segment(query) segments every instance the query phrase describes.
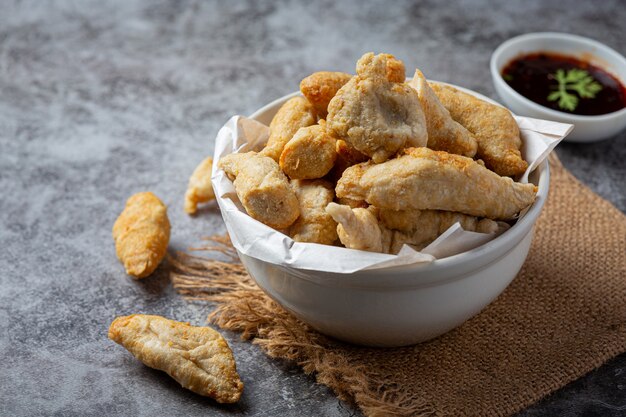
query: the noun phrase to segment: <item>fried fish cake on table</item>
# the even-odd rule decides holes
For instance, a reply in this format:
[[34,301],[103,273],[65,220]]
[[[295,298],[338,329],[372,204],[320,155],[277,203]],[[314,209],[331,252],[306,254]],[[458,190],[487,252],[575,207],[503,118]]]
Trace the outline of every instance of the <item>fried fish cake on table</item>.
[[476,157],[482,159],[488,168],[503,176],[514,176],[523,174],[528,167],[527,162],[522,158],[520,150],[522,145],[519,128],[510,111],[502,107],[487,102],[450,86],[433,83],[432,88],[455,121],[460,123],[473,133],[478,142]]
[[427,142],[426,123],[417,94],[412,88],[402,83],[389,81],[387,77],[387,62],[391,56],[386,54],[375,55],[370,52],[361,57],[357,64],[357,75],[341,88],[330,102],[328,107],[327,126],[334,136],[345,141],[362,153],[370,157],[377,163],[383,162],[404,147],[413,146],[425,146]]
[[429,209],[450,211],[497,220],[513,219],[520,211],[534,202],[537,189],[533,184],[524,184],[518,183],[507,177],[502,177],[469,158],[441,151],[436,151],[426,148],[410,148],[404,150],[401,156],[381,164],[363,163],[348,168],[337,184],[336,195],[340,198],[346,197],[355,200],[363,200],[377,207],[398,210],[416,209],[421,210]]
[[140,192],[132,196],[127,200],[125,208],[114,224],[112,232],[115,243],[117,256],[124,266],[128,274],[138,279],[147,277],[156,269],[166,254],[170,236],[170,224],[167,214],[167,209],[160,199],[150,192]]
[[327,133],[325,122],[320,119],[320,124],[306,127],[300,128],[289,142],[285,145],[280,157],[279,163],[282,170],[286,174],[292,179],[315,179],[324,177],[333,167],[337,158],[336,148],[336,140]]
[[416,70],[414,77],[408,84],[417,91],[422,108],[425,115],[428,134],[428,139],[427,146],[432,149],[436,150],[440,150],[465,156],[472,157],[476,154],[477,148],[477,143],[472,133],[460,124],[453,120],[448,111],[439,100],[435,93],[420,70]]
[[253,218],[275,229],[285,229],[293,224],[300,214],[298,200],[287,178],[278,165],[272,158],[253,152],[237,154],[229,154],[219,160],[219,166],[232,179],[238,197],[248,214]]
[[196,214],[198,203],[205,203],[215,199],[214,191],[211,182],[211,171],[213,160],[211,157],[207,157],[196,167],[189,180],[188,188],[185,194],[184,210],[189,214]]
[[290,99],[280,108],[270,123],[270,132],[267,144],[260,154],[267,156],[278,162],[284,147],[301,127],[307,127],[315,124],[317,120],[314,108],[304,97],[297,96]]
[[129,316],[117,317],[110,326],[108,333],[109,338],[124,347],[138,359],[149,367],[164,371],[184,387],[198,394],[212,398],[221,403],[233,403],[238,401],[244,387],[237,372],[234,357],[225,339],[216,331],[209,327],[195,327],[187,323],[183,323],[152,315],[135,314]]
[[296,241],[332,245],[337,239],[337,224],[333,219],[325,210],[326,206],[334,200],[334,188],[332,183],[324,180],[294,180],[290,182],[295,192],[298,199],[300,211],[300,216],[296,221],[289,229],[288,234]]

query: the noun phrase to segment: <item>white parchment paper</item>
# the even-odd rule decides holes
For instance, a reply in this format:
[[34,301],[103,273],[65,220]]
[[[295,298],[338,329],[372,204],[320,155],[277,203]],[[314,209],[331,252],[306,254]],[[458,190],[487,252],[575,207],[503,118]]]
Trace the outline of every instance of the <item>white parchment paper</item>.
[[[238,200],[232,183],[223,171],[218,168],[218,160],[229,153],[260,150],[269,137],[269,128],[260,123],[242,116],[233,116],[219,131],[216,140],[212,173],[212,181],[219,206],[234,247],[243,254],[274,264],[304,269],[340,273],[350,273],[361,270],[404,265],[422,262],[430,262],[435,259],[449,256],[475,248],[495,238],[499,233],[487,234],[464,231],[458,223],[452,226],[438,238],[419,253],[406,244],[397,255],[382,254],[317,244],[295,242],[291,238],[248,216]],[[522,151],[525,160],[529,162],[529,168],[519,181],[528,183],[528,176],[548,155],[554,148],[572,129],[573,125],[523,117],[515,117],[520,129],[524,144]],[[506,229],[508,225],[503,224],[500,233]]]

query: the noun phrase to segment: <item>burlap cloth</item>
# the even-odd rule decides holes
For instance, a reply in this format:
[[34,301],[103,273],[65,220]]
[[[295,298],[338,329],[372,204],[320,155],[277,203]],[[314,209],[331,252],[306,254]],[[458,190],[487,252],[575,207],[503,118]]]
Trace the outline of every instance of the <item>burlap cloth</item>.
[[[520,273],[502,295],[482,312],[458,328],[434,340],[410,347],[391,349],[364,348],[346,344],[324,337],[290,315],[261,292],[247,275],[241,264],[220,262],[182,254],[173,259],[172,282],[179,292],[189,297],[210,299],[217,304],[209,319],[222,328],[241,332],[271,356],[295,361],[308,373],[315,373],[317,380],[333,389],[339,397],[355,403],[366,416],[431,416],[496,416],[512,414],[597,367],[610,358],[626,351],[626,217],[618,210],[579,182],[553,157],[551,161],[552,179],[549,199],[538,222],[530,253]],[[224,241],[221,251],[230,252]]]

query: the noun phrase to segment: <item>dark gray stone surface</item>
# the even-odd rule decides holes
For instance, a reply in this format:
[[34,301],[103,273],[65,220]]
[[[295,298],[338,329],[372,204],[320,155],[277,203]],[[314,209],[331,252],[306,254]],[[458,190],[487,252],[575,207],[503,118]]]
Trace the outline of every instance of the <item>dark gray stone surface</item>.
[[[117,315],[142,311],[202,324],[210,307],[186,303],[174,293],[163,268],[148,280],[137,282],[127,277],[115,256],[110,228],[129,194],[142,190],[152,190],[166,202],[173,227],[171,249],[181,249],[198,242],[201,236],[224,230],[219,213],[211,207],[192,219],[181,210],[186,181],[196,164],[212,150],[212,141],[219,127],[233,114],[248,114],[262,105],[296,89],[300,79],[317,69],[352,71],[357,58],[365,51],[391,52],[405,61],[408,69],[418,66],[431,78],[456,83],[494,97],[488,66],[490,54],[499,43],[519,33],[548,30],[572,32],[598,39],[625,54],[626,10],[623,1],[586,2],[533,0],[521,2],[352,2],[135,2],[9,1],[0,6],[0,331],[0,416],[137,415],[349,416],[359,414],[290,364],[268,359],[259,349],[227,333],[246,387],[241,403],[226,408],[185,391],[162,373],[147,368],[105,337],[108,324]],[[626,355],[622,355],[523,412],[519,416],[617,416],[626,414]],[[626,135],[625,131],[614,139],[593,145],[562,144],[558,152],[566,165],[584,182],[624,211],[626,207]]]

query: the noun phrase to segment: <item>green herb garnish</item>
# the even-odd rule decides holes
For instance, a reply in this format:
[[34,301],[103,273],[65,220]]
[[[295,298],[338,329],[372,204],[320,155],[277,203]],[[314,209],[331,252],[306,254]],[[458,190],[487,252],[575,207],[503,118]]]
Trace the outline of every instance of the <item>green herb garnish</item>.
[[[602,90],[602,86],[589,75],[587,71],[579,69],[571,69],[566,72],[562,69],[558,69],[551,77],[558,82],[558,86],[555,86],[557,90],[550,93],[547,98],[548,101],[554,101],[558,100],[558,104],[560,108],[565,110],[574,111],[578,104],[579,98],[594,98],[597,93]],[[570,93],[568,90],[573,91],[579,95]]]

